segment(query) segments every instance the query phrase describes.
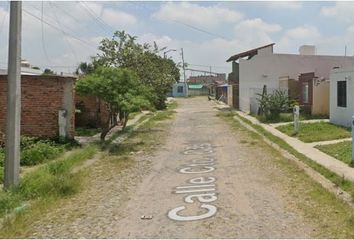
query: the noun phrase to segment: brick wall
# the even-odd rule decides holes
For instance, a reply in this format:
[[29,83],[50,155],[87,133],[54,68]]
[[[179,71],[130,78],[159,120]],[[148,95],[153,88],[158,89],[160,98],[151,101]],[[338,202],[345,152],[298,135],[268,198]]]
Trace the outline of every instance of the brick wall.
[[[38,137],[53,138],[58,136],[59,129],[58,118],[58,111],[64,109],[68,111],[68,119],[67,123],[68,127],[67,132],[68,137],[72,138],[74,135],[75,115],[74,98],[74,78],[57,76],[35,76],[23,75],[21,81],[21,110],[21,135],[33,136]],[[7,84],[7,75],[0,75],[0,131],[5,132],[6,114]]]
[[76,116],[75,121],[76,119],[75,125],[78,127],[91,127],[96,128],[100,127],[107,121],[109,116],[109,112],[107,107],[105,103],[101,101],[96,97],[92,96],[78,96],[78,94],[75,98],[76,106],[76,108],[80,110],[80,113],[77,113]]

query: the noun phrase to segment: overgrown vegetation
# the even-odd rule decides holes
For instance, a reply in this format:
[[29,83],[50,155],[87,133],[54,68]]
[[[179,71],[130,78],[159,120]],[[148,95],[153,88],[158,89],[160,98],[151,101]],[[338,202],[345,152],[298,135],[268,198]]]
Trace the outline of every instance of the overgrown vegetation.
[[77,192],[80,186],[80,175],[75,175],[71,173],[72,168],[76,165],[85,160],[92,157],[97,151],[97,147],[93,146],[88,146],[84,148],[76,150],[68,156],[49,163],[32,172],[25,174],[21,180],[19,185],[9,190],[8,192],[0,191],[0,218],[4,216],[7,213],[11,212],[14,208],[18,207],[31,200],[41,200],[39,199],[67,196]]
[[101,132],[101,129],[99,128],[86,128],[78,127],[76,128],[75,129],[75,135],[78,136],[93,136]]
[[354,167],[354,165],[352,165],[352,142],[350,141],[343,141],[345,142],[335,143],[337,144],[320,145],[316,146],[316,148],[329,155],[349,165],[350,166]]
[[148,44],[139,44],[136,37],[130,35],[123,31],[116,31],[111,39],[107,38],[102,40],[99,47],[100,53],[95,56],[92,63],[81,63],[78,68],[78,73],[83,74],[77,84],[76,89],[78,93],[82,95],[95,96],[108,106],[109,116],[102,127],[101,138],[102,142],[110,130],[118,124],[118,118],[124,129],[126,126],[130,113],[144,109],[154,109],[161,110],[166,108],[165,102],[172,85],[178,81],[180,76],[178,66],[173,60],[160,56],[160,52],[166,48],[159,49],[155,42],[153,47]]
[[296,136],[300,140],[304,142],[312,142],[332,140],[344,138],[350,138],[351,134],[350,130],[347,128],[335,125],[331,123],[325,122],[318,122],[314,123],[300,123],[300,130],[296,135],[294,132],[294,128],[292,124],[289,124],[277,127],[278,130],[290,136]]
[[[313,236],[320,237],[339,238],[354,238],[354,212],[347,204],[337,199],[335,195],[327,191],[319,184],[314,181],[301,169],[295,164],[283,158],[278,151],[272,149],[273,161],[281,170],[282,174],[286,174],[288,180],[286,180],[290,187],[286,190],[291,199],[296,199],[291,203],[295,203],[297,208],[301,210],[307,219],[322,219],[318,223],[318,228],[313,232]],[[260,126],[253,124],[248,120],[238,115],[243,121],[250,125],[267,138],[289,152],[308,165],[313,168],[348,192],[354,197],[354,186],[352,182],[346,180],[331,172],[299,153],[289,145],[279,138],[269,133]],[[262,136],[246,129],[237,121],[232,117],[236,114],[229,112],[219,113],[219,116],[229,123],[234,130],[246,132],[250,139],[255,140],[261,140]],[[261,141],[258,141],[258,148],[270,148],[268,145]],[[277,178],[278,172],[273,175]]]
[[[61,143],[50,140],[45,140],[32,137],[28,137],[22,136],[20,141],[21,153],[21,157],[20,162],[21,166],[31,166],[40,164],[54,159],[60,156],[64,151],[64,150],[72,147],[72,143]],[[0,167],[4,166],[5,155],[3,147],[0,147]],[[0,183],[4,182],[3,181],[3,173],[0,174]]]
[[287,112],[291,107],[292,103],[288,96],[286,92],[282,90],[278,90],[278,89],[271,93],[267,93],[265,88],[263,93],[261,94],[257,94],[260,96],[257,99],[259,103],[260,111],[260,115],[263,115],[267,121],[275,122],[280,120],[280,114],[284,112]]
[[[58,201],[64,197],[69,197],[79,191],[89,176],[85,172],[71,173],[76,166],[80,166],[84,161],[91,158],[99,151],[99,147],[95,145],[89,145],[84,148],[75,150],[68,156],[49,163],[32,172],[26,174],[18,187],[12,189],[8,192],[0,192],[0,218],[16,209],[16,217],[15,221],[9,222],[1,230],[0,237],[18,237],[23,235],[28,229],[33,220],[42,216],[44,212],[53,207]],[[142,121],[149,118],[138,130],[132,132],[129,138],[121,144],[113,144],[107,143],[108,152],[102,155],[101,164],[105,164],[108,161],[120,167],[127,167],[133,164],[132,158],[132,153],[140,151],[149,152],[162,142],[166,134],[164,130],[167,124],[161,125],[161,121],[172,117],[177,103],[168,104],[166,111],[159,111],[153,115],[149,114],[142,117],[138,122]],[[31,206],[26,210],[25,214],[18,214],[17,208],[22,210],[27,202],[32,202]]]

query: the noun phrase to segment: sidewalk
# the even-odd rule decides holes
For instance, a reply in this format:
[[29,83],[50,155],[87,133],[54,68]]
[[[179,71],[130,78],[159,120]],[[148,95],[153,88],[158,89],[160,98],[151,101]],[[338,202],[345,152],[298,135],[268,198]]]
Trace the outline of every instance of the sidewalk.
[[[318,142],[316,143],[305,143],[295,138],[289,136],[277,130],[274,125],[265,124],[260,122],[255,118],[247,114],[240,111],[235,111],[238,115],[247,119],[254,124],[261,126],[267,131],[276,136],[282,139],[291,146],[299,152],[303,154],[317,163],[330,170],[336,173],[337,175],[342,176],[346,179],[354,181],[354,168],[349,167],[348,165],[322,152],[314,147],[315,144],[317,145],[321,144]],[[347,139],[342,139],[340,140],[334,142],[349,140]]]

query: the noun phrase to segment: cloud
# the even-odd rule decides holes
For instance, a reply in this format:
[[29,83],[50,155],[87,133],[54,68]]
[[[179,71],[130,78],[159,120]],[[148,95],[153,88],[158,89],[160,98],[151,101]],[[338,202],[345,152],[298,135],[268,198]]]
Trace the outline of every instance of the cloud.
[[111,26],[123,26],[132,25],[137,23],[137,18],[133,15],[120,11],[108,8],[109,9],[104,9],[104,10],[102,14],[102,18],[105,22]]
[[313,26],[309,25],[302,25],[304,26],[300,26],[287,30],[283,36],[282,36],[277,45],[277,49],[283,52],[288,52],[297,53],[297,49],[302,45],[316,45],[318,46],[321,42],[321,38],[322,40],[321,34],[317,28]]
[[304,40],[308,39],[309,41],[313,41],[314,39],[318,39],[319,36],[320,38],[320,34],[317,28],[313,26],[307,25],[303,25],[305,26],[300,26],[286,31],[286,36],[293,39],[299,39]]
[[301,2],[293,1],[278,1],[274,2],[268,2],[267,1],[266,6],[272,9],[281,10],[297,10],[301,9],[303,5],[302,4]]
[[271,38],[270,34],[273,33],[281,31],[282,27],[280,25],[276,24],[272,24],[264,22],[262,19],[258,18],[254,19],[251,19],[245,20],[236,25],[234,29],[235,33],[237,39],[246,43],[246,45],[252,46],[252,47],[260,45],[267,44],[273,42],[272,38]]
[[321,15],[325,16],[326,17],[330,17],[335,18],[341,21],[350,22],[351,22],[354,20],[354,16],[353,14],[354,10],[354,6],[353,2],[336,2],[334,6],[322,7],[321,10]]
[[190,24],[194,24],[200,26],[205,26],[214,27],[222,23],[233,23],[237,22],[243,18],[243,14],[237,11],[231,10],[224,8],[216,6],[211,6],[205,7],[194,3],[182,2],[178,3],[174,2],[169,2],[163,4],[157,12],[153,13],[152,17],[161,20],[166,21],[164,20],[181,21]]

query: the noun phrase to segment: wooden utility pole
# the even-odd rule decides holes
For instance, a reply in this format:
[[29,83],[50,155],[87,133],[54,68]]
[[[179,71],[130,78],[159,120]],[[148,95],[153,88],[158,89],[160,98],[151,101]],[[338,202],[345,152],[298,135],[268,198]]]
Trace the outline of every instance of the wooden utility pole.
[[20,145],[21,101],[21,36],[22,14],[22,1],[10,1],[10,16],[9,39],[8,69],[8,84],[6,125],[5,159],[4,172],[5,170],[4,188],[7,189],[18,184],[19,180],[20,156]]

